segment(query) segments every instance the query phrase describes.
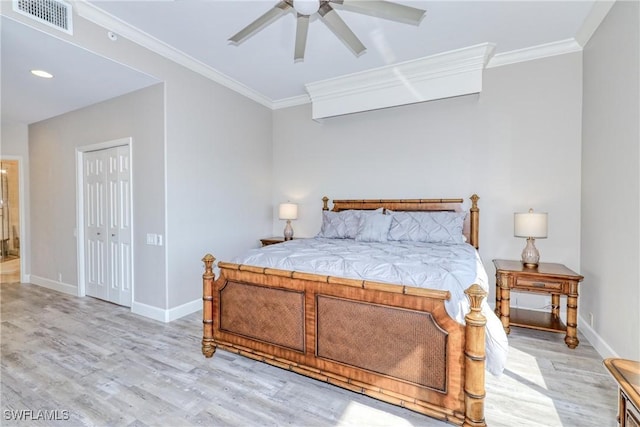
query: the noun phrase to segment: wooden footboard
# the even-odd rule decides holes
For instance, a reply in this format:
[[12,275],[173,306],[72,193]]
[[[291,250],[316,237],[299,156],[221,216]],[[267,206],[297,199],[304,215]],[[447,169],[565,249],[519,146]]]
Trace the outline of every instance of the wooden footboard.
[[202,353],[210,358],[218,347],[431,416],[456,425],[484,426],[485,319],[479,309],[486,292],[474,284],[466,292],[471,302],[471,310],[466,317],[466,326],[460,325],[447,314],[444,303],[449,297],[449,292],[219,262],[220,275],[216,280],[213,271],[214,256],[206,255],[203,279],[203,330]]

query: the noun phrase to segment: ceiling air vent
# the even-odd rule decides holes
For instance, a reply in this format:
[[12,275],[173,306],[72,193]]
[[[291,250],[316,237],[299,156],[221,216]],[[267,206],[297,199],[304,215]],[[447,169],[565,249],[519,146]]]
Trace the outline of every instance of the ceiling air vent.
[[13,9],[17,12],[69,34],[73,34],[72,27],[72,9],[70,4],[59,0],[13,0]]

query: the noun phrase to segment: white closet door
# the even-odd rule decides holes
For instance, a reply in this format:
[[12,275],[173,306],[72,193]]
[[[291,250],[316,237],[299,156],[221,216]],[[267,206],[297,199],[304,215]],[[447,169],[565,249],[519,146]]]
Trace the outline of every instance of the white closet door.
[[84,153],[84,220],[85,228],[84,232],[85,240],[85,278],[86,294],[106,300],[108,295],[106,283],[107,270],[106,265],[106,240],[107,232],[105,220],[105,205],[106,197],[105,193],[106,173],[104,153],[98,151]]
[[132,297],[131,287],[132,269],[131,261],[132,257],[131,244],[131,203],[130,180],[130,159],[128,146],[123,146],[108,150],[109,166],[107,175],[108,189],[108,211],[109,273],[109,279],[108,300],[121,305],[130,306]]
[[[108,149],[85,153],[85,167],[89,164],[100,164],[103,173],[96,177],[90,172],[85,173],[85,187],[90,194],[85,197],[85,232],[86,244],[85,279],[87,295],[94,296],[120,305],[131,306],[132,296],[132,267],[131,190],[131,175],[129,146],[121,146]],[[93,222],[92,215],[100,218],[101,225],[91,228]],[[94,187],[101,187],[100,197],[93,197]],[[100,246],[100,251],[92,250],[94,246]],[[96,262],[91,258],[100,258]],[[100,270],[94,267],[100,265]],[[93,279],[99,277],[99,282]],[[94,243],[91,239],[100,243]]]

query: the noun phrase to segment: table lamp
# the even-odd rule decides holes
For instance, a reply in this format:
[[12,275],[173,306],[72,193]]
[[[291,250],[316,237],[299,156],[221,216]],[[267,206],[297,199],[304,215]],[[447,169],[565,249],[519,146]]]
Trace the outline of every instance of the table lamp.
[[514,236],[527,238],[527,243],[521,254],[521,260],[525,267],[530,268],[537,268],[540,257],[539,252],[534,243],[536,238],[546,238],[548,229],[547,224],[547,213],[537,213],[531,209],[525,213],[514,213]]
[[298,208],[297,204],[287,202],[279,205],[279,219],[287,221],[284,231],[284,240],[287,241],[292,239],[294,234],[293,229],[291,225],[291,220],[297,219]]

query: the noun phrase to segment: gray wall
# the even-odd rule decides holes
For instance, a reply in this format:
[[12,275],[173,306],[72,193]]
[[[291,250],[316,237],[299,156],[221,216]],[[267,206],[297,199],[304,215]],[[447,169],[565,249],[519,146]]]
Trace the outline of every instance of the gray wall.
[[7,122],[3,121],[1,124],[0,133],[0,153],[3,155],[24,156],[28,156],[28,127],[26,124],[13,122]]
[[269,234],[271,225],[271,114],[270,110],[230,90],[192,73],[189,79],[173,79],[180,84],[167,84],[167,241],[169,300],[169,309],[194,301],[201,305],[203,268],[201,259],[208,251],[221,260],[227,260],[250,247],[257,246],[259,238]]
[[[318,232],[321,218],[321,199],[323,195],[333,198],[418,198],[467,197],[474,193],[480,195],[480,251],[492,285],[494,272],[491,260],[495,258],[518,259],[526,241],[513,237],[513,213],[531,208],[549,213],[549,239],[536,241],[543,261],[564,263],[571,268],[580,271],[579,254],[581,106],[581,53],[576,53],[485,70],[482,94],[362,113],[328,119],[321,124],[312,121],[309,104],[274,112],[274,205],[287,200],[299,202],[299,218],[293,225],[297,236],[313,236]],[[549,303],[546,299],[514,293],[512,303],[539,309]],[[285,224],[274,215],[273,232],[280,235]],[[489,302],[495,301],[493,285]]]
[[[153,191],[142,196],[149,202],[143,218],[137,218],[136,231],[164,234],[164,247],[145,246],[149,257],[136,257],[136,301],[147,305],[143,314],[166,320],[198,309],[201,305],[202,256],[208,251],[221,259],[228,259],[244,248],[256,245],[259,238],[271,231],[271,110],[122,37],[115,43],[104,36],[104,29],[80,17],[74,16],[74,37],[60,36],[95,53],[155,77],[165,85],[162,98],[158,100],[162,112],[152,124],[162,129],[162,141],[152,149],[163,155],[161,162],[147,172],[154,180]],[[33,270],[46,275],[48,280],[56,280],[58,270],[63,268],[63,279],[71,276],[75,259],[75,252],[56,256],[65,260],[61,266],[39,254]],[[46,180],[42,178],[31,186],[32,194],[47,202],[49,196],[42,187]],[[147,281],[150,291],[139,296],[141,289],[137,280]],[[84,124],[71,119],[68,125],[80,131]],[[138,277],[139,270],[147,272],[153,270],[152,277]],[[41,243],[43,252],[56,250],[48,244]],[[16,20],[25,20],[20,15],[7,11]],[[52,184],[57,184],[57,175],[51,175]],[[106,129],[100,140],[108,140]],[[167,316],[167,311],[174,308],[178,310]],[[42,229],[40,234],[47,235],[50,231]]]
[[584,50],[583,150],[582,155],[581,260],[585,283],[582,289],[580,313],[584,319],[592,312],[594,318],[593,331],[605,340],[601,353],[640,360],[640,173],[639,83],[640,21],[640,6],[639,2],[617,1]]
[[29,132],[31,218],[31,252],[32,264],[31,275],[47,280],[57,281],[60,273],[64,285],[77,286],[77,243],[73,233],[76,228],[76,174],[75,151],[78,147],[129,137],[133,138],[131,149],[133,172],[132,176],[135,274],[134,279],[135,301],[155,307],[166,307],[164,248],[145,244],[145,233],[163,231],[165,221],[164,212],[164,88],[160,84],[76,111],[30,125]]

